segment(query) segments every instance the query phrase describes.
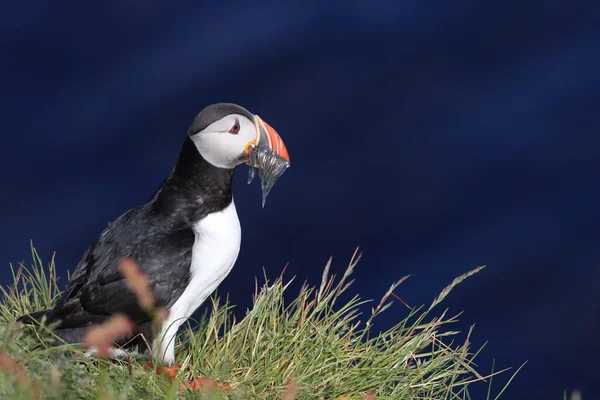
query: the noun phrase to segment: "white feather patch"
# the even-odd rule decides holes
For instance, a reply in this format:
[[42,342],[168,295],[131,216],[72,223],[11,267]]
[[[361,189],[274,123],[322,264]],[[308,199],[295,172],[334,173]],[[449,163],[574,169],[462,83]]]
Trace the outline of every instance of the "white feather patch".
[[223,210],[209,215],[197,222],[194,226],[195,241],[192,251],[192,258],[190,270],[190,282],[180,297],[169,310],[169,314],[153,343],[154,358],[158,361],[170,365],[175,363],[174,347],[175,337],[178,329],[206,299],[217,287],[230,272],[238,257],[241,241],[241,228],[233,199],[231,204]]

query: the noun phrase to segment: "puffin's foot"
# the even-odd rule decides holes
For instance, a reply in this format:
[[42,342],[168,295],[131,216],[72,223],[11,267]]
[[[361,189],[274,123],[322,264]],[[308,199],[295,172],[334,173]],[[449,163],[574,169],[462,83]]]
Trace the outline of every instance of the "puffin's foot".
[[229,384],[220,382],[218,381],[214,381],[208,378],[197,378],[187,382],[181,385],[181,390],[184,390],[188,388],[195,391],[210,390],[216,388],[224,389],[228,390],[231,388]]
[[[163,365],[158,366],[156,370],[157,374],[163,375],[167,377],[170,381],[173,381],[177,375],[178,369],[179,371],[180,365],[176,364],[172,366],[161,366]],[[151,360],[146,364],[146,368],[150,369],[154,369],[154,365]]]
[[[195,391],[210,390],[216,388],[228,390],[232,388],[228,383],[224,383],[207,378],[196,378],[192,380],[188,380],[179,387],[182,390],[190,389]],[[156,370],[157,374],[164,375],[172,382],[176,377],[180,367],[179,363],[172,366],[158,366]],[[154,365],[150,360],[146,365],[146,369],[154,369]]]

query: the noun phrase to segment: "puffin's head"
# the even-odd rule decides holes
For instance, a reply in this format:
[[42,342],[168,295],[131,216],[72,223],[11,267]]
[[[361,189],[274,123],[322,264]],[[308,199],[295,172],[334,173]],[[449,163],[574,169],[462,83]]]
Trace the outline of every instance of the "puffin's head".
[[226,169],[232,169],[241,164],[246,162],[250,167],[248,184],[253,180],[255,170],[258,170],[262,189],[262,206],[264,207],[267,196],[274,184],[290,165],[290,158],[285,145],[278,133],[258,116],[251,113],[239,105],[228,103],[219,103],[208,106],[197,115],[188,131],[188,135],[201,156],[208,162],[214,166]]
[[221,168],[232,169],[243,163],[250,164],[250,154],[253,148],[259,147],[263,149],[268,149],[289,163],[290,159],[285,145],[278,133],[258,116],[251,113],[239,105],[228,103],[217,103],[204,108],[195,118],[188,132],[189,136],[204,159],[213,165]]

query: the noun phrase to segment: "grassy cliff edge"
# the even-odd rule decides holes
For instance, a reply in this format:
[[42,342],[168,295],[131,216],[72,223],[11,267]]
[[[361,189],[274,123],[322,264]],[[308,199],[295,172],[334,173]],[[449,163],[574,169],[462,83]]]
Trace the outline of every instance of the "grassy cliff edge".
[[[488,385],[488,399],[498,399],[520,368],[507,378],[505,385],[492,393],[492,379],[503,370],[482,376],[473,362],[480,350],[471,352],[469,339],[472,328],[462,344],[454,344],[458,332],[447,329],[459,316],[447,316],[447,309],[435,316],[433,312],[455,286],[483,268],[479,267],[457,278],[427,307],[407,307],[406,316],[385,332],[374,332],[374,319],[390,307],[396,289],[407,277],[393,284],[379,302],[375,302],[370,315],[361,315],[359,308],[368,302],[355,295],[349,297],[350,277],[360,258],[356,251],[340,279],[330,273],[331,260],[326,264],[319,286],[304,285],[292,301],[288,301],[291,280],[285,283],[282,275],[256,289],[252,308],[238,322],[232,315],[232,305],[215,296],[210,298],[211,311],[195,324],[187,323],[176,344],[176,354],[182,365],[176,378],[169,379],[146,367],[146,360],[130,358],[110,359],[85,357],[85,349],[74,345],[48,346],[53,331],[48,326],[24,326],[15,322],[16,318],[24,314],[50,307],[60,294],[54,259],[45,267],[32,245],[33,263],[28,267],[22,264],[13,270],[13,285],[0,288],[0,397],[14,399],[112,399],[149,398],[171,399],[184,398],[261,399],[470,399],[469,388],[473,385]],[[209,382],[226,382],[226,386],[204,386],[198,391],[185,384],[186,380],[198,376],[210,378]]]

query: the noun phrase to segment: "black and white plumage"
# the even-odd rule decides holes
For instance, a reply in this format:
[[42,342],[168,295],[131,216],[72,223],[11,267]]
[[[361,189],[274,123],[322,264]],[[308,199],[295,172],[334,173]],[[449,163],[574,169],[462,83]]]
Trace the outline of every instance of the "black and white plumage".
[[[110,224],[87,250],[77,266],[65,291],[55,307],[20,318],[21,322],[30,323],[45,316],[48,323],[58,322],[55,333],[67,342],[81,343],[85,332],[91,325],[101,323],[116,313],[124,313],[136,323],[135,339],[124,338],[120,341],[143,351],[146,347],[139,334],[151,341],[154,359],[168,365],[175,364],[174,339],[177,330],[205,300],[230,272],[238,256],[241,240],[241,229],[232,195],[233,168],[248,161],[248,147],[258,141],[289,162],[289,156],[283,142],[273,128],[241,106],[228,103],[209,105],[197,115],[188,131],[176,165],[158,189],[146,203],[124,213]],[[166,308],[169,313],[161,332],[152,332],[150,316],[140,307],[134,294],[129,289],[119,269],[119,261],[125,257],[132,257],[147,275],[153,295],[158,305]]]

